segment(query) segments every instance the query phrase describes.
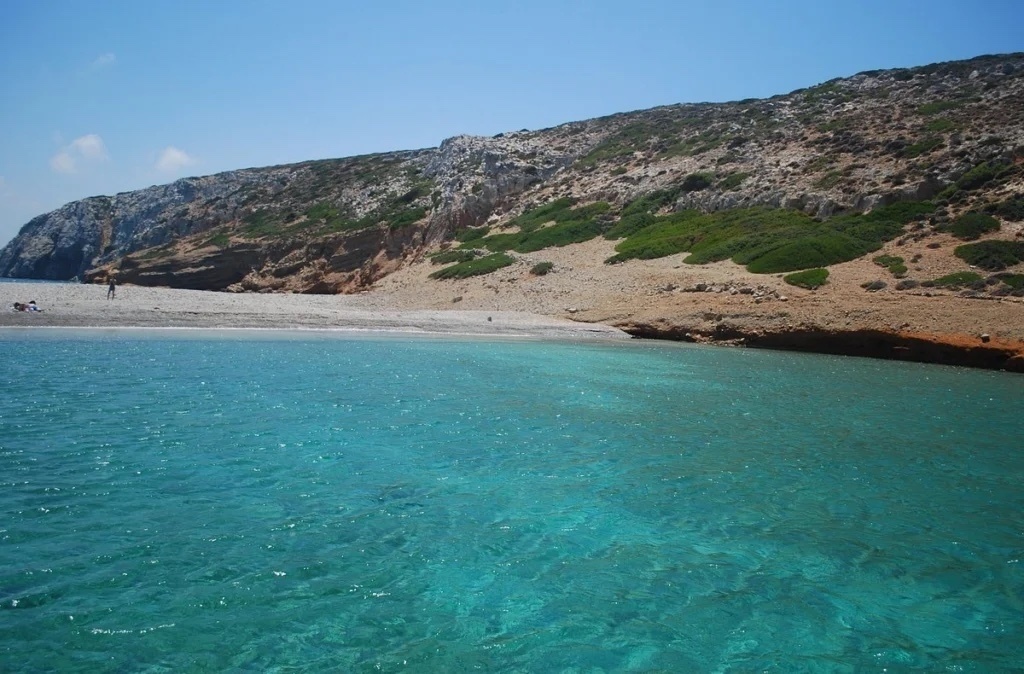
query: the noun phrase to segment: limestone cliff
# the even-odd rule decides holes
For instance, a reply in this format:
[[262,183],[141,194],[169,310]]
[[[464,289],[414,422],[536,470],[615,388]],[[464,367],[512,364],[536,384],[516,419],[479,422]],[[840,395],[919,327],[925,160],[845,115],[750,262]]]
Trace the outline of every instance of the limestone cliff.
[[[505,225],[522,212],[564,196],[586,203],[603,200],[616,209],[643,195],[675,185],[673,210],[689,208],[711,211],[754,205],[794,208],[820,218],[903,200],[939,199],[938,222],[962,211],[1020,199],[1024,151],[1024,54],[1013,54],[905,69],[867,72],[767,99],[726,103],[673,105],[566,124],[546,130],[512,132],[489,138],[461,136],[446,140],[437,148],[233,171],[111,196],[81,200],[31,220],[0,254],[0,276],[52,279],[96,278],[116,269],[123,282],[189,288],[246,291],[348,292],[367,287],[436,243],[447,241],[468,227]],[[959,190],[980,167],[990,167],[1000,178]]]

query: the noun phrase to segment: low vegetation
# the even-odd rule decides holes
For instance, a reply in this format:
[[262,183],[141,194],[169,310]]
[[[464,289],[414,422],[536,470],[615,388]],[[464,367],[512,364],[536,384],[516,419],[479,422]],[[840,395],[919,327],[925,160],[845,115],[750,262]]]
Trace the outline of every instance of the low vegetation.
[[[172,245],[157,246],[135,254],[136,259],[141,260],[152,260],[170,257],[176,252]],[[219,245],[222,247],[227,245],[228,239],[226,234],[218,234],[208,239],[201,245]],[[220,240],[223,236],[223,244],[218,244],[212,243],[214,239]]]
[[817,268],[789,274],[782,278],[788,284],[813,290],[825,284],[829,275],[829,270],[822,268]]
[[929,153],[943,145],[943,139],[939,136],[928,136],[921,140],[905,147],[899,152],[900,156],[907,158],[915,158]]
[[515,259],[503,253],[496,253],[484,257],[460,263],[453,266],[441,269],[430,274],[430,278],[437,279],[458,279],[487,274],[515,263]]
[[1000,271],[1024,261],[1024,242],[999,240],[988,240],[975,243],[962,245],[955,248],[954,253],[957,257],[972,265],[988,271]]
[[992,205],[991,208],[992,212],[1004,219],[1013,222],[1018,222],[1024,220],[1024,195],[1018,195]]
[[383,219],[387,220],[388,224],[391,229],[397,229],[406,227],[426,217],[427,209],[423,207],[398,210],[385,213]]
[[984,234],[999,230],[1000,226],[999,222],[991,216],[983,213],[974,212],[970,212],[957,217],[951,224],[949,228],[952,234],[959,239],[967,241],[975,240]]
[[718,183],[718,187],[723,190],[728,191],[738,189],[742,184],[750,175],[749,173],[737,172],[726,176]]
[[1003,175],[1005,167],[990,161],[976,165],[951,185],[946,188],[939,194],[940,198],[948,199],[954,197],[961,192],[967,192],[978,189]]
[[1024,274],[1003,273],[995,275],[995,278],[1015,290],[1024,290]]
[[544,261],[536,264],[531,268],[530,273],[536,276],[542,276],[547,274],[553,270],[554,264],[551,262]]
[[605,232],[609,226],[609,220],[602,216],[610,210],[610,205],[604,201],[577,208],[573,208],[573,199],[560,199],[523,214],[509,223],[519,227],[520,232],[492,234],[472,242],[474,246],[481,245],[494,252],[513,250],[524,253],[588,241]]
[[474,228],[468,228],[458,233],[456,240],[462,243],[466,243],[474,241],[478,241],[484,237],[489,233],[490,229],[489,227],[478,227]]
[[252,212],[244,216],[242,220],[242,227],[240,233],[243,237],[250,238],[259,238],[279,234],[281,230],[281,224],[277,216],[269,210],[261,209]]
[[947,118],[937,118],[929,121],[924,127],[926,131],[933,133],[943,133],[955,129],[957,126],[955,122]]
[[843,175],[841,171],[833,170],[827,173],[816,181],[813,186],[819,189],[830,189],[839,184],[842,180]]
[[885,268],[897,278],[902,278],[908,271],[903,258],[898,256],[884,255],[873,257],[873,262],[877,265]]
[[223,248],[229,245],[230,241],[229,235],[225,232],[217,232],[204,241],[202,245],[205,246],[214,246],[219,248]]
[[930,287],[934,286],[936,287],[957,288],[971,284],[983,280],[983,277],[979,273],[968,271],[949,274],[931,281],[926,281],[923,285]]
[[940,101],[924,104],[918,107],[917,112],[925,116],[937,114],[958,108],[963,105],[963,101],[954,100],[952,101]]
[[905,202],[879,208],[867,214],[838,216],[826,221],[819,221],[799,211],[761,207],[721,211],[707,214],[689,210],[655,217],[652,211],[662,200],[649,195],[623,209],[623,218],[608,231],[608,238],[626,238],[616,246],[617,254],[605,262],[617,263],[632,259],[651,259],[683,252],[691,253],[683,262],[694,264],[730,259],[755,273],[774,273],[821,267],[858,258],[881,247],[883,243],[896,237],[903,231],[904,225],[932,212],[934,205],[921,202]]
[[477,257],[477,252],[473,250],[456,249],[441,252],[430,256],[432,264],[437,265],[444,264],[461,263],[470,261]]

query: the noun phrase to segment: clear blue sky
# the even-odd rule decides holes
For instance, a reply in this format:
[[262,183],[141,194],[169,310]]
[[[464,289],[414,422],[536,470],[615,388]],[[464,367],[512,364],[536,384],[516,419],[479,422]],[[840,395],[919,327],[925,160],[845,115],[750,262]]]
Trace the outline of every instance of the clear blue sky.
[[826,0],[689,2],[685,0],[545,1],[231,0],[1,0],[0,5],[0,246],[6,243],[29,218],[85,196],[114,193],[232,169],[438,145],[444,138],[461,133],[489,135],[521,128],[536,129],[607,114],[679,102],[722,101],[774,95],[865,70],[918,65],[985,54],[1024,51],[1024,0],[906,0],[842,2]]

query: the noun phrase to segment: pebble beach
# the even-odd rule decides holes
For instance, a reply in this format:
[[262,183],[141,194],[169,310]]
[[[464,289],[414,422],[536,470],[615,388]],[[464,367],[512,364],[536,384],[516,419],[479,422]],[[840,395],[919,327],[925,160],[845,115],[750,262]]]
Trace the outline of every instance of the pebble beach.
[[[107,300],[107,286],[63,283],[4,282],[0,286],[0,328],[210,328],[347,330],[579,339],[587,338],[628,339],[628,335],[617,328],[516,311],[448,310],[397,310],[388,308],[382,295],[357,295],[243,294],[124,285],[118,286],[114,299]],[[22,312],[12,310],[15,302],[27,303],[33,299],[43,312]]]

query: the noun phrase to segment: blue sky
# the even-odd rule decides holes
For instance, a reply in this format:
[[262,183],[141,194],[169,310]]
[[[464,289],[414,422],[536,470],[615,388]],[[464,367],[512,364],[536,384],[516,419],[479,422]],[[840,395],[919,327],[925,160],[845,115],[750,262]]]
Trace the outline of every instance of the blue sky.
[[537,129],[596,116],[678,102],[722,101],[769,96],[870,69],[908,66],[1024,50],[1024,2],[1017,0],[901,0],[836,3],[826,0],[689,2],[685,0],[467,2],[304,0],[131,0],[3,0],[0,4],[0,246],[6,243],[29,218],[85,196],[115,193],[226,170],[438,145],[444,138],[461,133],[489,135],[521,128]]

